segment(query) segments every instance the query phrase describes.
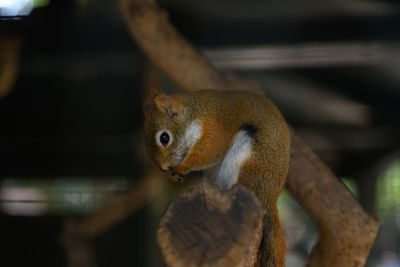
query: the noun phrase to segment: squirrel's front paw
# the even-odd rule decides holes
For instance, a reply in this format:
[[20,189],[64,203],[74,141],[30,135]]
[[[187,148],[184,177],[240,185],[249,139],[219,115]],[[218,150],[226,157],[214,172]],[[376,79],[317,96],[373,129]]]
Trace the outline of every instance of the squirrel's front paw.
[[169,176],[171,180],[176,181],[183,182],[184,178],[184,176],[183,175],[176,172],[172,170],[170,171],[168,171],[168,176]]

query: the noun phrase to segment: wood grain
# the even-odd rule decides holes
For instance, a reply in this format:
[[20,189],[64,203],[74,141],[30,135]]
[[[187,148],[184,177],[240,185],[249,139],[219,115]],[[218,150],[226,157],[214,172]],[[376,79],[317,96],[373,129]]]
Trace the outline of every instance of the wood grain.
[[253,266],[257,258],[257,254],[262,235],[262,227],[263,209],[255,195],[240,185],[236,185],[227,193],[220,190],[217,186],[206,183],[201,183],[180,195],[168,208],[160,223],[158,234],[158,242],[167,265],[172,266]]

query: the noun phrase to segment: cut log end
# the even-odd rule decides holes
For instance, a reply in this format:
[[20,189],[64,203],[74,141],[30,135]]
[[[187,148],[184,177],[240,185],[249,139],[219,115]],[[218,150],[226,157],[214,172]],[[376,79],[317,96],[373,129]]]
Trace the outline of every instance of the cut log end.
[[215,186],[206,183],[202,183],[181,194],[169,207],[161,220],[158,232],[158,242],[167,265],[172,266],[252,266],[257,258],[257,254],[262,235],[262,220],[264,213],[263,209],[257,198],[249,191],[238,185],[234,186],[229,192],[225,193]]

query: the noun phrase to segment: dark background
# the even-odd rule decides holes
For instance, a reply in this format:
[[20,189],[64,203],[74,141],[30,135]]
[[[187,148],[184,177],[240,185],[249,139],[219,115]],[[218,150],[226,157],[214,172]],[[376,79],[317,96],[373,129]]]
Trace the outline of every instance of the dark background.
[[[17,74],[9,93],[0,98],[0,185],[1,193],[0,226],[1,260],[8,266],[36,265],[41,266],[76,266],[69,261],[62,235],[66,220],[73,218],[79,220],[97,211],[108,202],[129,191],[145,172],[146,163],[141,136],[142,120],[141,102],[144,79],[149,70],[149,62],[131,39],[116,2],[103,0],[69,1],[50,0],[23,17],[0,16],[0,61],[10,53],[18,54]],[[400,259],[400,165],[398,156],[400,125],[400,4],[396,1],[327,1],[305,0],[198,1],[164,0],[158,3],[169,11],[171,21],[183,35],[208,56],[211,62],[246,79],[256,81],[281,110],[286,118],[333,170],[351,188],[367,211],[381,217],[381,230],[368,262],[368,266],[386,266],[390,263],[398,264]],[[151,266],[160,264],[155,258],[154,232],[161,208],[152,200],[109,230],[93,239],[92,246],[94,266]],[[304,232],[297,243],[293,241],[288,266],[301,266],[315,239],[315,230],[304,214],[295,216],[299,209],[285,192],[281,215],[299,221],[303,226],[287,226],[290,231],[300,230]],[[26,188],[45,192],[52,203],[44,201],[47,210],[32,217],[23,212],[13,214],[7,207],[20,203],[38,204],[24,194],[9,198],[13,193]],[[72,208],[62,200],[71,189],[80,196],[89,194],[92,202],[80,202]],[[176,90],[175,86],[159,73],[163,90]],[[17,39],[19,45],[5,46],[8,39]],[[9,66],[0,62],[0,73]],[[99,194],[99,182],[104,194]]]

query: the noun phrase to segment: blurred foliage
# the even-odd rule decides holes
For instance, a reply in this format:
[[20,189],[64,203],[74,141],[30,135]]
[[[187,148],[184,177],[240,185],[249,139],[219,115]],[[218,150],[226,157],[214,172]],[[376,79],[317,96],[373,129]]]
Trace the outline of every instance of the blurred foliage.
[[[36,8],[40,8],[45,7],[49,5],[51,0],[34,0],[34,7]],[[74,0],[80,5],[85,5],[89,3],[91,1],[89,0]]]
[[34,7],[37,8],[45,7],[45,6],[49,5],[50,1],[51,0],[34,0]]
[[356,183],[352,180],[347,178],[341,178],[341,179],[344,184],[353,194],[354,195],[357,197],[358,195],[358,191]]
[[400,216],[400,160],[396,160],[393,165],[385,171],[378,181],[376,191],[377,189],[376,206],[376,210],[378,217],[395,216]]

